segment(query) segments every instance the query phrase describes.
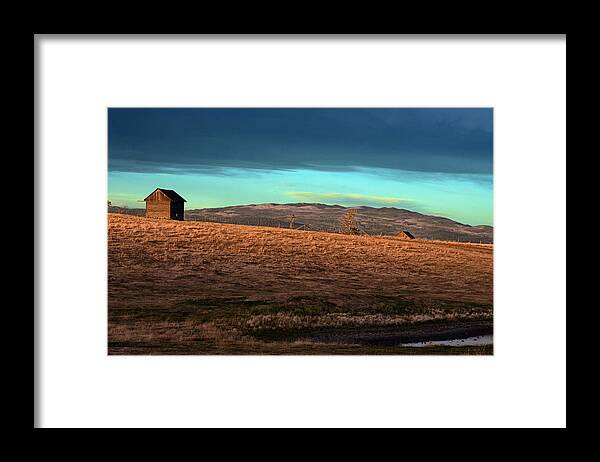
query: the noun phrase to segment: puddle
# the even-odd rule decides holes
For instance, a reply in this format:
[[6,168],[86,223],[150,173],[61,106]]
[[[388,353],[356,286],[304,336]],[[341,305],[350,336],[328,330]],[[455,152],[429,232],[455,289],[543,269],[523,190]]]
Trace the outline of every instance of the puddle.
[[479,336],[470,337],[459,339],[426,341],[422,342],[404,343],[400,344],[403,346],[410,347],[445,346],[472,346],[493,345],[493,335],[481,335]]

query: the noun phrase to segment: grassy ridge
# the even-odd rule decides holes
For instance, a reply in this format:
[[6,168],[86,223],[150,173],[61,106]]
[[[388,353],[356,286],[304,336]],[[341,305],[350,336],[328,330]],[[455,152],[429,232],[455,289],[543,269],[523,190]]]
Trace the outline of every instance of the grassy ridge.
[[209,223],[175,222],[109,214],[109,353],[114,354],[425,354],[490,354],[492,347],[444,347],[410,348],[362,344],[356,336],[369,330],[376,334],[435,331],[441,328],[463,328],[483,323],[491,328],[492,312],[492,246],[424,241],[403,241],[392,239]]

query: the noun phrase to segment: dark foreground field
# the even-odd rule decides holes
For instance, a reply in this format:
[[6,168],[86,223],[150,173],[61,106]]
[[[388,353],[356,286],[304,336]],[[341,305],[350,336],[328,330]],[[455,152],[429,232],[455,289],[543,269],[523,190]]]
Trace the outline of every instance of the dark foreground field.
[[452,347],[446,346],[406,347],[404,343],[478,336],[492,334],[492,245],[465,244],[430,241],[404,241],[388,237],[350,236],[326,233],[211,223],[162,221],[109,213],[108,354],[492,354],[492,345]]

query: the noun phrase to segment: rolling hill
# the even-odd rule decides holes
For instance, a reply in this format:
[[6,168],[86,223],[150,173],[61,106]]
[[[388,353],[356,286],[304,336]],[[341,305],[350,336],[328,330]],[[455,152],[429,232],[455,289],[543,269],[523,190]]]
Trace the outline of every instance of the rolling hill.
[[[271,203],[233,206],[218,208],[210,208],[185,210],[185,220],[274,227],[279,228],[289,228],[292,221],[292,228],[301,228],[309,230],[333,232],[337,231],[339,220],[348,209],[342,206],[313,203],[275,204]],[[356,210],[360,230],[369,235],[394,235],[401,231],[410,231],[417,239],[442,240],[481,243],[493,243],[493,227],[485,225],[473,226],[460,223],[447,218],[422,214],[417,212],[391,207],[376,208],[367,206],[351,207]],[[125,213],[143,216],[143,209],[123,209],[116,207],[110,207],[109,212]]]
[[[108,222],[108,354],[402,354],[425,353],[424,349],[403,347],[400,343],[491,334],[493,311],[493,245],[416,240],[403,240],[388,236],[363,236],[205,222],[152,219],[109,213]],[[491,346],[445,349],[427,348],[428,353],[491,354]]]

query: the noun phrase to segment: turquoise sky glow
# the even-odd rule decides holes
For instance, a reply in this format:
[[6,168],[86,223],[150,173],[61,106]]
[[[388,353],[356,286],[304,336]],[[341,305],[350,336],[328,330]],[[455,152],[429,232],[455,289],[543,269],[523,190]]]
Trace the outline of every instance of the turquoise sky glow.
[[109,199],[115,206],[144,207],[142,199],[157,187],[174,189],[187,200],[186,209],[258,203],[282,203],[315,202],[348,206],[396,207],[450,218],[466,224],[493,224],[493,194],[491,138],[491,110],[467,109],[388,110],[342,109],[316,110],[242,109],[109,109]]

